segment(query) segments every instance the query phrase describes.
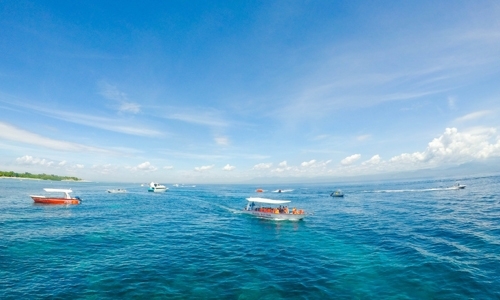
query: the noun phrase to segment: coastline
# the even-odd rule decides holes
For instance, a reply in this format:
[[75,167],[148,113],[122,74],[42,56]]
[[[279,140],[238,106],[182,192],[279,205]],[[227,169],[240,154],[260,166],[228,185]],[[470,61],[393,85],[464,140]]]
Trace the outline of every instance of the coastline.
[[25,180],[29,180],[46,181],[56,181],[73,182],[89,182],[91,181],[82,180],[78,180],[64,179],[60,180],[44,179],[37,178],[21,177],[14,177],[0,176],[0,179],[10,179]]

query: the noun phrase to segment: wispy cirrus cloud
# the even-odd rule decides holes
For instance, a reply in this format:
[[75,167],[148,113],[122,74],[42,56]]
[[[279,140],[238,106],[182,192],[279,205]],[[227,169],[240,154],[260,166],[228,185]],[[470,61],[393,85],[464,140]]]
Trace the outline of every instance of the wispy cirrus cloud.
[[140,124],[130,125],[130,120],[125,120],[114,118],[110,118],[93,115],[77,113],[69,111],[65,111],[56,109],[51,109],[46,107],[29,104],[29,102],[22,99],[16,99],[16,101],[6,99],[6,95],[2,95],[0,101],[14,107],[18,107],[30,110],[48,117],[68,122],[109,131],[138,136],[155,137],[161,137],[169,134],[163,131],[159,131],[141,126]]
[[63,151],[84,152],[89,151],[93,152],[108,153],[112,153],[111,151],[101,148],[93,147],[71,142],[63,141],[45,137],[13,126],[6,123],[0,122],[0,138],[6,139],[11,141],[24,143],[27,144],[39,146],[50,149]]
[[229,145],[229,138],[220,136],[221,137],[218,137],[214,138],[215,141],[218,145],[225,146]]
[[[153,110],[149,112],[154,114],[158,117],[165,119],[174,120],[192,124],[213,127],[226,127],[230,124],[222,117],[222,111],[208,107],[184,107],[162,106],[152,106]],[[162,112],[161,114],[157,114],[158,112]]]
[[[408,35],[391,32],[393,38],[382,43],[372,43],[369,36],[344,44],[326,45],[319,63],[312,65],[288,92],[284,106],[276,107],[276,113],[290,123],[294,118],[298,120],[310,118],[324,117],[337,110],[356,108],[369,108],[386,102],[407,101],[425,98],[455,89],[468,81],[476,81],[480,78],[494,74],[498,70],[500,58],[500,41],[498,37],[499,27],[496,22],[492,22],[486,27],[483,22],[478,22],[471,26],[459,24],[455,27],[444,27],[424,35],[413,35],[409,40]],[[450,107],[455,107],[454,100],[450,100]],[[488,16],[493,20],[497,16]]]
[[482,118],[483,117],[493,114],[494,112],[490,110],[481,110],[483,111],[479,111],[467,114],[463,116],[456,119],[454,120],[457,122],[464,122]]
[[119,103],[119,112],[128,112],[136,114],[140,112],[140,105],[136,103],[129,101],[127,94],[121,91],[115,86],[103,81],[99,83],[100,91],[100,95],[109,100],[112,100]]

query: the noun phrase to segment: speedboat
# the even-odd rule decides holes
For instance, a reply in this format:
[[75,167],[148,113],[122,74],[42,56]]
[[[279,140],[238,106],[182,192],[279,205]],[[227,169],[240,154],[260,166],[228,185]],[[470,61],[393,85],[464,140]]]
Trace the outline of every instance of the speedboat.
[[168,188],[164,185],[158,184],[160,183],[151,182],[149,185],[148,191],[151,192],[164,192],[168,190]]
[[456,189],[465,189],[466,185],[462,185],[459,183],[458,183],[451,188]]
[[44,188],[45,191],[51,193],[63,193],[64,195],[63,197],[45,196],[34,195],[30,195],[30,196],[34,201],[35,203],[46,204],[80,204],[82,200],[78,197],[72,197],[68,194],[72,192],[72,190],[70,189],[62,189]]
[[344,193],[340,190],[337,190],[333,192],[329,195],[332,197],[344,197]]
[[123,189],[110,189],[106,191],[109,193],[127,193],[127,190]]
[[246,199],[248,201],[247,205],[243,211],[243,213],[252,215],[260,218],[274,220],[288,220],[297,221],[303,219],[307,215],[302,209],[298,209],[294,208],[290,210],[287,206],[281,206],[281,204],[286,204],[292,202],[288,200],[277,200],[262,198],[255,197],[251,197]]

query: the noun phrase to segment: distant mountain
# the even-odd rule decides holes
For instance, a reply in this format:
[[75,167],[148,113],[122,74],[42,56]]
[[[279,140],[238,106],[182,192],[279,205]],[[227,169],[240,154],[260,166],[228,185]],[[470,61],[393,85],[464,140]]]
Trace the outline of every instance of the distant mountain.
[[486,176],[496,175],[500,174],[500,158],[495,159],[489,159],[484,161],[474,162],[470,162],[458,165],[428,169],[423,169],[411,171],[386,173],[354,176],[334,176],[330,177],[324,176],[307,178],[285,177],[264,177],[254,178],[243,183],[258,184],[271,184],[312,183],[325,183],[348,182],[357,182],[372,181],[389,180],[412,179],[447,178],[459,179],[464,177],[479,176],[479,177]]

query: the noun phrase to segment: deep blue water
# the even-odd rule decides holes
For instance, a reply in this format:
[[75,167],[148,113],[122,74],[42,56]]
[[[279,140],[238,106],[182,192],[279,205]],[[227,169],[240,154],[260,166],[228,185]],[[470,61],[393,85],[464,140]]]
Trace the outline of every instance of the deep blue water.
[[[447,190],[443,188],[455,184],[453,180],[431,180],[353,184],[256,186],[252,185],[198,185],[194,187],[173,187],[165,194],[150,193],[138,184],[84,183],[0,179],[0,299],[50,298],[83,299],[131,298],[164,299],[369,299],[500,299],[500,177],[462,178],[465,190]],[[245,197],[256,196],[255,188],[265,188],[262,197],[292,200],[292,205],[314,214],[299,222],[262,220],[237,212],[246,205]],[[34,205],[28,194],[43,194],[43,187],[70,188],[84,200],[80,206],[54,206]],[[343,198],[333,198],[328,195],[339,187],[347,195]],[[106,189],[126,188],[129,194],[107,194]],[[294,190],[280,194],[269,192],[278,188]]]

